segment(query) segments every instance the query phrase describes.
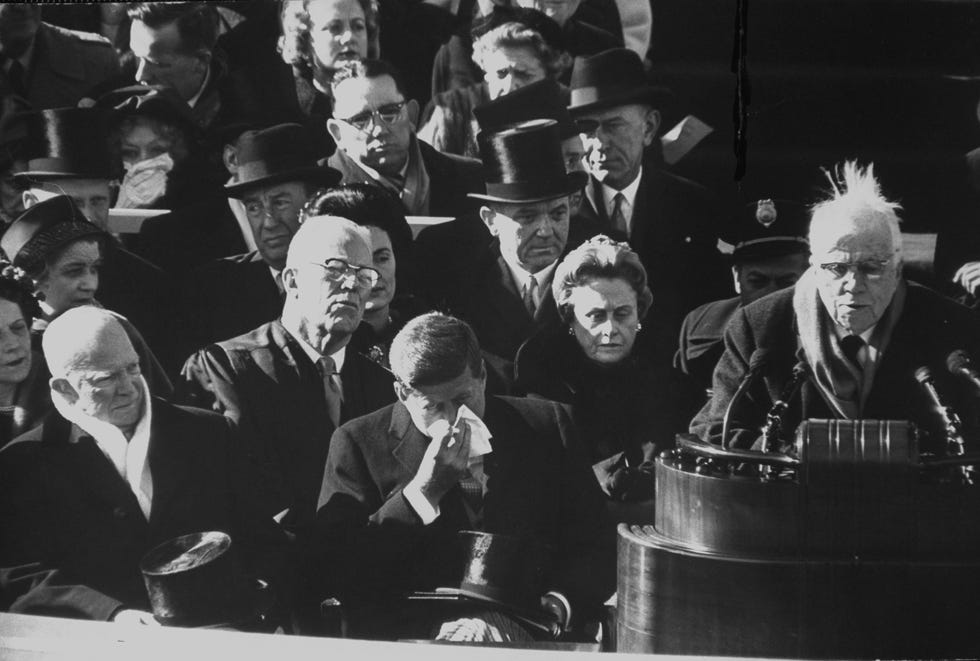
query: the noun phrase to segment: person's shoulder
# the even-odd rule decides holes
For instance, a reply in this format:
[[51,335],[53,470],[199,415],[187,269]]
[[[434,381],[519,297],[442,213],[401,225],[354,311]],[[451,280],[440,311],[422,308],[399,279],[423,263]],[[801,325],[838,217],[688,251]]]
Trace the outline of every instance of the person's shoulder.
[[980,318],[975,311],[962,304],[943,295],[926,286],[908,281],[907,296],[905,305],[906,309],[903,315],[932,324],[942,324],[949,327],[953,331],[976,329],[980,334]]
[[427,167],[437,164],[445,169],[460,171],[464,173],[477,172],[482,172],[482,163],[477,159],[460,155],[441,152],[425,142],[420,140],[419,142],[423,159],[426,163]]
[[387,430],[389,428],[394,410],[398,402],[387,405],[373,411],[351,419],[341,425],[338,430],[340,434],[349,438],[356,444],[374,443],[379,429]]
[[264,349],[279,344],[278,340],[285,331],[277,333],[278,322],[272,321],[263,324],[241,335],[215,343],[215,346],[219,347],[230,355],[237,352],[249,353],[257,349]]
[[47,38],[52,41],[75,45],[81,48],[90,49],[94,52],[101,51],[115,55],[112,46],[108,39],[96,33],[73,30],[48,23],[42,23],[41,29]]
[[554,401],[542,399],[517,397],[501,395],[487,395],[488,407],[505,409],[516,413],[533,427],[537,428],[543,425],[555,424],[560,413],[561,405]]
[[717,300],[702,304],[687,314],[684,323],[685,327],[692,328],[708,325],[716,325],[719,323],[725,323],[738,308],[740,304],[740,298],[737,296],[730,298]]
[[667,170],[662,164],[658,164],[652,159],[648,159],[644,164],[644,174],[648,174],[650,181],[658,183],[663,188],[675,194],[707,199],[711,196],[708,188],[700,183]]
[[159,397],[153,397],[153,415],[160,415],[165,418],[193,424],[221,427],[227,427],[229,423],[226,417],[218,413],[195,407],[176,404]]

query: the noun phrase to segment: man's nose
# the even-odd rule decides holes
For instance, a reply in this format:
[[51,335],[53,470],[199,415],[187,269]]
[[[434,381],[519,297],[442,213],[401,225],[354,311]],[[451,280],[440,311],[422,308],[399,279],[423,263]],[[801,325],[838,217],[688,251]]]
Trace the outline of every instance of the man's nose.
[[97,290],[99,282],[98,275],[94,270],[89,270],[80,280],[79,287],[85,291],[91,291],[93,292]]

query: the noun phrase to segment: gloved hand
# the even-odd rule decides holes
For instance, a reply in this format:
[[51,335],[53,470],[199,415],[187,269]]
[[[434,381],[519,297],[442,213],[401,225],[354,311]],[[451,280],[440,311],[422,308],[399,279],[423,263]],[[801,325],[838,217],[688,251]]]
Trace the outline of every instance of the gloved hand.
[[173,159],[166,153],[159,156],[136,163],[129,167],[123,179],[115,208],[146,208],[166,193],[167,180],[168,174],[173,168]]

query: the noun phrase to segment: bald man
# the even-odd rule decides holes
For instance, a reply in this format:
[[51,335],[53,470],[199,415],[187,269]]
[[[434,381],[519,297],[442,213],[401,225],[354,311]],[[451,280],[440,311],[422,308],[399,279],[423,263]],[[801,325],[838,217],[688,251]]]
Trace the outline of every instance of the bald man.
[[380,274],[373,268],[370,233],[346,219],[321,215],[305,221],[290,242],[282,277],[286,295],[281,316],[245,334],[206,348],[201,359],[201,369],[211,384],[220,410],[239,423],[250,452],[263,470],[263,481],[259,488],[266,511],[294,532],[303,534],[312,522],[331,435],[341,423],[392,403],[395,398],[390,375],[367,357],[347,350],[347,344],[362,318],[365,304]]
[[229,420],[213,413],[175,406],[149,394],[136,353],[123,327],[111,312],[88,306],[69,310],[47,326],[42,343],[51,376],[50,385],[54,409],[36,429],[17,438],[0,453],[0,568],[19,567],[19,572],[0,572],[0,577],[19,576],[11,585],[0,579],[0,606],[18,612],[104,620],[152,622],[138,561],[147,551],[167,539],[194,532],[218,529],[231,535],[248,569],[275,583],[286,538],[271,519],[261,517],[251,500],[249,485],[253,481]]

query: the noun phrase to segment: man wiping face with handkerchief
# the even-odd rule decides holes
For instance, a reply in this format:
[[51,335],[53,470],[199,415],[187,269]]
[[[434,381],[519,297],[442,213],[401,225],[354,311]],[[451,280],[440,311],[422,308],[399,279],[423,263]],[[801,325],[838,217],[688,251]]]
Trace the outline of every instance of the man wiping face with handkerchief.
[[[389,358],[398,402],[340,426],[331,439],[318,507],[316,539],[325,546],[322,557],[330,558],[332,591],[344,604],[371,602],[373,610],[362,620],[370,628],[348,632],[354,637],[426,637],[426,631],[385,628],[389,616],[403,622],[414,610],[447,606],[445,588],[457,587],[465,599],[456,608],[503,608],[509,605],[495,584],[491,603],[475,597],[460,576],[459,531],[472,531],[533,541],[548,549],[540,568],[546,579],[522,622],[539,620],[542,607],[561,628],[598,605],[613,591],[615,578],[614,531],[605,518],[605,504],[564,407],[554,402],[499,396],[485,393],[487,371],[473,330],[462,320],[432,312],[409,321],[392,341]],[[500,576],[485,567],[482,580]],[[534,557],[523,558],[529,567],[538,566]],[[428,607],[421,602],[434,594]]]

